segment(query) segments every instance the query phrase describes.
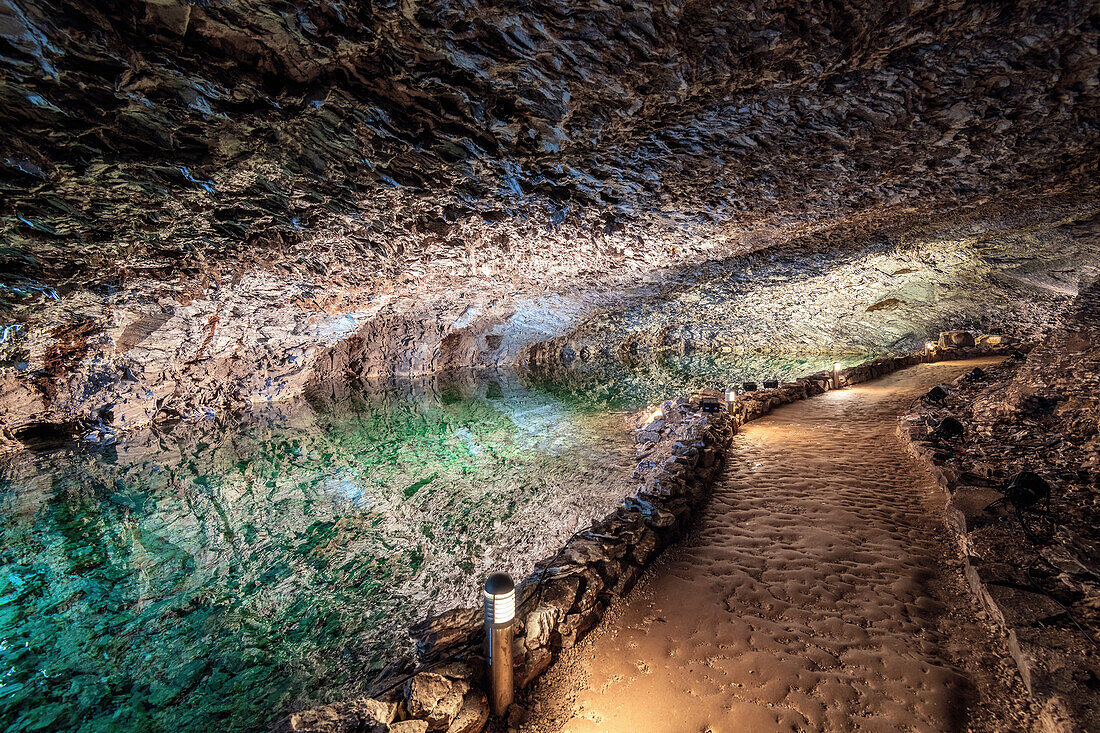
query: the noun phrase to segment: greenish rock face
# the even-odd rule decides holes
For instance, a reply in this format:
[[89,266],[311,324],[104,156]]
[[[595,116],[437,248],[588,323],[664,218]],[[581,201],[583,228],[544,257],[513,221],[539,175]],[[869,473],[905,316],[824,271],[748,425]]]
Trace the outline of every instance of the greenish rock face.
[[740,378],[790,377],[832,364],[820,355],[813,360],[724,360],[612,375],[610,382],[525,386],[505,375],[416,385],[384,393],[356,393],[274,409],[226,427],[210,420],[130,434],[112,446],[20,454],[0,467],[0,562],[0,726],[10,730],[261,730],[286,711],[362,694],[392,657],[409,649],[404,628],[432,613],[477,602],[480,580],[499,568],[521,577],[579,528],[614,508],[631,487],[626,481],[635,456],[625,429],[624,409],[671,397],[701,379],[716,387]]

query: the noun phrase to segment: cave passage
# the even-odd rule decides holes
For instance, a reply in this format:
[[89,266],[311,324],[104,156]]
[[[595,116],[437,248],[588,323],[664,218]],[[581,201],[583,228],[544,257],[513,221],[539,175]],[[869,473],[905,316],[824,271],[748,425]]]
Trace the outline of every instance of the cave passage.
[[[919,365],[876,381],[788,405],[744,427],[729,452],[730,461],[688,536],[662,560],[586,640],[573,649],[529,696],[529,730],[627,732],[830,730],[1011,730],[1017,724],[1014,697],[1024,695],[1019,682],[997,662],[1005,643],[984,628],[942,523],[943,493],[909,454],[896,433],[897,419],[924,392],[991,360]],[[977,704],[978,692],[997,697],[999,709]]]
[[[1100,78],[1100,6],[1093,0],[0,0],[0,686],[0,731],[279,733],[497,733],[516,728],[623,731],[892,730],[1053,733],[1100,730]],[[495,571],[516,580],[515,705],[489,715],[479,587]],[[1030,508],[1043,540],[1019,519],[1022,473],[1048,492]],[[997,355],[1004,362],[955,381],[972,359]],[[673,551],[623,605],[639,576]],[[912,401],[935,383],[938,397]]]
[[259,730],[283,711],[363,695],[382,667],[409,649],[406,628],[434,610],[477,603],[478,578],[495,568],[521,577],[570,534],[622,501],[633,453],[623,416],[707,380],[786,378],[824,368],[833,357],[812,354],[712,359],[706,369],[638,368],[584,381],[521,379],[510,371],[442,375],[386,389],[363,386],[243,413],[224,423],[211,414],[127,434],[105,447],[65,440],[60,448],[21,453],[5,461],[0,471],[5,613],[0,619],[8,677],[0,703],[0,722],[16,728],[52,725],[102,731],[114,725],[188,729],[218,724],[228,730]]

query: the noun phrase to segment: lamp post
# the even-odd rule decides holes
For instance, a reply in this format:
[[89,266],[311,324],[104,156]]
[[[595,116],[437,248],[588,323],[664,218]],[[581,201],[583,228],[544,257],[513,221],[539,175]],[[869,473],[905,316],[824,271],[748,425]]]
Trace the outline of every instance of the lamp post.
[[835,361],[833,365],[832,376],[832,383],[833,389],[840,389],[840,363]]
[[935,342],[930,341],[925,343],[925,347],[927,355],[927,362],[933,362],[934,351],[936,344]]
[[488,647],[488,657],[491,709],[496,716],[503,716],[513,701],[514,690],[512,645],[515,610],[515,584],[506,573],[494,573],[487,577],[484,586],[484,610]]

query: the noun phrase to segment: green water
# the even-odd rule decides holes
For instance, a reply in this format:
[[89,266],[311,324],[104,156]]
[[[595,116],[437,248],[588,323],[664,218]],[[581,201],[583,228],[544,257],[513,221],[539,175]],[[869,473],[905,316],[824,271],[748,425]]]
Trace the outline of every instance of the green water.
[[[523,540],[564,516],[582,524],[590,486],[603,484],[616,491],[602,500],[608,507],[623,493],[610,478],[628,458],[622,419],[502,383],[490,382],[465,389],[453,386],[396,396],[351,395],[333,404],[253,418],[228,430],[213,423],[180,425],[169,431],[137,433],[105,449],[67,449],[13,459],[0,472],[3,544],[0,556],[0,723],[10,730],[263,730],[279,712],[362,692],[380,666],[408,643],[400,630],[432,611],[475,600],[478,580],[489,568],[503,565],[522,575],[539,556],[523,557]],[[611,453],[599,449],[609,434]]]
[[436,381],[381,393],[357,392],[258,412],[230,425],[201,422],[136,432],[107,447],[74,447],[17,456],[0,465],[0,726],[12,731],[49,730],[110,731],[263,730],[284,712],[362,694],[385,663],[409,648],[403,629],[433,612],[476,603],[480,578],[498,568],[522,576],[573,532],[617,505],[626,492],[635,449],[626,440],[624,409],[664,399],[695,386],[817,370],[825,362],[671,362],[645,371],[583,376],[533,388],[508,377]]

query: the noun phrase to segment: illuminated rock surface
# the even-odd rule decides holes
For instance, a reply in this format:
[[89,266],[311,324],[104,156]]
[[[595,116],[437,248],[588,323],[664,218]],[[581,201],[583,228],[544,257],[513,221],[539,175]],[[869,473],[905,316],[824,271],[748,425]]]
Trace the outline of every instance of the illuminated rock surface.
[[[441,606],[468,600],[468,580],[494,564],[524,573],[525,564],[620,498],[616,411],[703,387],[794,376],[915,344],[954,327],[1028,338],[1048,334],[1081,286],[1100,271],[1097,179],[1100,38],[1094,2],[595,2],[366,1],[0,0],[0,427],[7,578],[4,631],[34,643],[2,647],[15,671],[0,681],[3,722],[54,727],[76,718],[85,726],[209,724],[202,699],[230,714],[219,725],[252,730],[289,709],[354,694],[388,649],[385,632]],[[346,574],[329,553],[372,582],[424,580],[410,609],[406,587],[383,599],[342,596]],[[238,600],[272,599],[258,628]],[[231,640],[252,634],[275,640],[267,650]],[[350,620],[367,615],[387,620],[367,633]],[[279,501],[244,488],[260,476]],[[466,382],[456,369],[504,369]],[[360,526],[377,511],[385,532]],[[453,527],[472,527],[462,548]]]
[[[1015,637],[1013,657],[1030,690],[1043,708],[1043,721],[1049,729],[1090,730],[1100,727],[1100,689],[1087,681],[1100,678],[1095,631],[1100,615],[1100,532],[1096,520],[1100,495],[1100,286],[1098,282],[1084,291],[1066,317],[1065,327],[1049,335],[1024,359],[1013,359],[945,385],[943,399],[918,401],[904,429],[923,458],[934,467],[955,508],[950,518],[959,532],[973,570],[970,580],[995,620]],[[1026,471],[1038,477],[1037,486],[1046,487],[1050,495],[1012,492],[1013,479]],[[962,433],[947,437],[936,427],[951,418],[959,421]]]
[[[0,383],[0,412],[6,427],[100,422],[117,429],[147,422],[164,409],[228,408],[295,394],[304,383],[342,370],[421,373],[456,365],[511,362],[525,345],[565,333],[593,312],[704,262],[794,241],[822,248],[821,259],[792,265],[785,276],[795,283],[868,244],[888,244],[930,224],[918,247],[1092,218],[1096,209],[1097,30],[1090,2],[942,5],[937,3],[639,4],[305,2],[292,6],[253,0],[225,5],[119,0],[101,3],[7,0],[0,9],[0,122],[7,132],[0,231],[4,239],[5,361],[14,368]],[[900,300],[899,320],[862,347],[885,348],[936,317],[905,321],[906,312],[935,297],[913,286],[864,305]],[[1060,260],[1041,243],[1000,266],[1025,272]],[[805,340],[870,334],[848,326],[800,335]],[[1003,297],[1050,301],[1030,284]],[[935,231],[952,221],[961,234]],[[735,260],[736,277],[753,277]]]

